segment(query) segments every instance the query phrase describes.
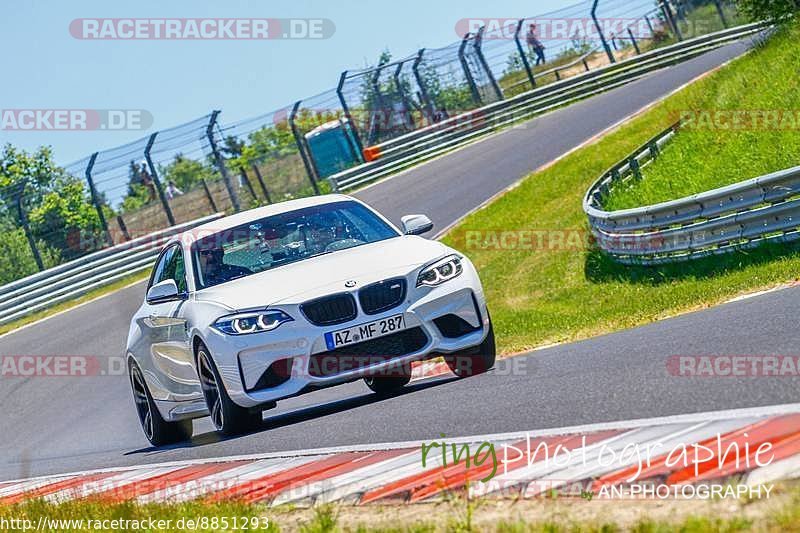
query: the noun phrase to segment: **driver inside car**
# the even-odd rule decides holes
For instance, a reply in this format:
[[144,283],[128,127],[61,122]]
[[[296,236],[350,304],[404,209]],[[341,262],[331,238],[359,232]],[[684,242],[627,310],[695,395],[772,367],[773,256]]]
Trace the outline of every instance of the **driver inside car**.
[[327,247],[334,242],[346,237],[338,235],[343,229],[340,219],[331,213],[319,213],[314,216],[309,218],[307,222],[307,234],[306,238],[308,245],[308,251],[311,253],[319,253],[327,251]]
[[244,267],[234,265],[230,265],[223,262],[224,253],[222,249],[216,248],[206,250],[200,250],[199,253],[200,264],[206,287],[219,284],[235,278],[251,274],[252,271]]

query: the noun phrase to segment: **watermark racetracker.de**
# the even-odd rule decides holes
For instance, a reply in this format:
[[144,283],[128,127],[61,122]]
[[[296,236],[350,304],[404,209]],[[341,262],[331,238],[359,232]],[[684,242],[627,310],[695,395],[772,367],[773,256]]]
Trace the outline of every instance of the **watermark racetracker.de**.
[[793,378],[800,377],[800,356],[793,355],[757,354],[720,354],[716,355],[673,355],[666,359],[666,370],[673,377],[726,378],[747,378],[788,377]]
[[[525,38],[530,26],[534,26],[537,38],[542,40],[559,41],[570,41],[575,39],[600,40],[597,25],[591,17],[578,17],[574,18],[540,18],[524,19],[523,30],[520,38]],[[507,18],[489,18],[464,18],[457,21],[455,28],[457,35],[462,38],[466,33],[475,34],[484,27],[484,40],[512,40],[516,38],[519,19]],[[605,36],[626,34],[629,27],[636,38],[651,38],[653,34],[651,27],[644,18],[597,18],[600,28]]]
[[[411,372],[415,380],[442,376],[441,362],[434,359],[410,364],[393,362],[393,356],[380,354],[362,355],[355,354],[317,355],[308,355],[309,341],[305,338],[270,343],[268,350],[296,354],[272,363],[272,369],[277,377],[300,378],[311,376],[327,375],[332,372],[363,371],[372,376],[404,376]],[[125,356],[111,355],[54,355],[27,354],[0,356],[0,378],[68,378],[109,377],[128,375],[128,360]],[[531,372],[529,359],[520,357],[497,360],[491,374],[498,376],[517,375],[527,375]],[[468,370],[477,364],[478,356],[460,355],[454,357],[461,368]],[[368,372],[369,368],[379,364],[384,364],[382,369]],[[189,338],[185,339],[188,351]]]
[[800,110],[796,109],[686,109],[672,112],[672,120],[680,123],[680,129],[694,131],[708,131],[712,130],[723,131],[800,131]]
[[83,40],[265,40],[290,39],[329,39],[335,32],[335,24],[329,19],[321,18],[80,18],[70,21],[69,32],[73,38]]
[[[666,32],[666,23],[659,18],[605,17],[598,17],[597,21],[590,17],[530,18],[524,19],[518,36],[520,18],[472,17],[458,20],[454,30],[460,39],[467,33],[474,35],[483,28],[483,40],[512,40],[519,39],[526,40],[532,27],[535,38],[545,41],[566,41],[601,42],[598,26],[606,38],[614,36],[625,38],[632,36],[638,40],[656,39],[658,32]],[[696,17],[682,22],[681,26],[687,34],[702,35],[715,31],[719,25],[719,19],[714,17]]]
[[5,131],[92,131],[103,130],[108,131],[141,130],[149,129],[153,123],[153,115],[148,111],[140,109],[48,109],[44,108],[30,109],[17,109],[0,109],[0,130]]

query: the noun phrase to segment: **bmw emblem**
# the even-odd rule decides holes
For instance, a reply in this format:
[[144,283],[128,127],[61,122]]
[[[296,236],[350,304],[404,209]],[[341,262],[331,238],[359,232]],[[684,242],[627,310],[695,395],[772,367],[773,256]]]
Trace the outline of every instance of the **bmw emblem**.
[[353,280],[347,280],[344,285],[348,288],[352,288],[356,286],[357,282]]

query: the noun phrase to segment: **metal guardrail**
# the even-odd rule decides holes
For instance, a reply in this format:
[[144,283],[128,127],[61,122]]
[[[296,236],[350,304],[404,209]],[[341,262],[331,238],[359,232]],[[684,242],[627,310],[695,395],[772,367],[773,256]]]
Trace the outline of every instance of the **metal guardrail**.
[[171,227],[88,255],[81,258],[35,274],[0,287],[0,324],[4,324],[85,294],[95,289],[115,282],[129,275],[151,268],[161,248],[172,236],[214,220],[221,218],[223,214],[216,214]]
[[755,247],[767,242],[788,242],[800,239],[800,166],[784,170],[672,201],[636,208],[606,212],[601,205],[613,188],[642,178],[641,169],[653,161],[678,130],[680,124],[675,124],[660,134],[609,170],[591,186],[584,198],[583,207],[588,217],[590,228],[599,248],[621,263],[652,265],[681,261],[725,253],[735,250]]
[[334,190],[345,191],[378,180],[472,142],[499,129],[567,104],[624,85],[662,68],[691,59],[719,47],[763,31],[770,25],[762,22],[744,25],[710,34],[644,53],[613,64],[547,85],[457,116],[375,146],[380,155],[378,159],[338,173],[328,178]]
[[[755,23],[725,30],[645,53],[605,67],[577,75],[449,119],[378,145],[381,155],[380,159],[339,173],[329,178],[335,190],[344,191],[382,178],[472,142],[497,130],[563,105],[624,85],[658,69],[693,58],[715,48],[760,32],[769,26],[764,23]],[[162,245],[170,236],[222,216],[216,214],[105,249],[0,287],[0,325],[76,297],[150,267]],[[620,240],[622,248],[609,247],[607,251],[624,262],[660,262],[681,256],[680,243],[674,244],[675,252],[642,253],[634,248],[641,243],[641,231],[618,212],[608,214],[592,204],[585,204],[600,236],[608,235],[604,242]],[[725,241],[735,225],[739,223],[738,239],[746,239],[757,228],[751,224],[744,228],[744,218],[737,222],[735,212],[734,219],[718,221],[714,228],[708,227],[706,231],[713,231],[714,242],[706,241],[710,246]],[[773,182],[778,184],[761,196],[759,204],[779,194],[780,183],[793,183],[791,191],[800,191],[800,168],[760,178],[764,187]],[[698,210],[694,196],[684,205],[675,205],[673,215],[665,214],[668,225],[680,224],[681,216],[688,216]],[[783,202],[784,225],[800,215],[800,199],[797,203]],[[668,238],[676,237],[675,228],[657,228]],[[752,191],[744,191],[738,201],[742,207]],[[700,207],[700,214],[709,215],[713,206]],[[592,188],[586,200],[597,201]],[[735,207],[738,203],[732,199],[727,204]],[[699,240],[694,236],[693,246],[698,247]],[[632,220],[641,219],[638,213],[632,215]],[[640,233],[623,234],[624,229]]]

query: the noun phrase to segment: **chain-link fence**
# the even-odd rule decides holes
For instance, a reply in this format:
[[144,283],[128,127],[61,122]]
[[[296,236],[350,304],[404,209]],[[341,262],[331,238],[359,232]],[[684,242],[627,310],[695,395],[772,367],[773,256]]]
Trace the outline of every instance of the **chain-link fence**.
[[[742,23],[731,0],[587,0],[543,15],[517,19],[463,19],[456,26],[459,39],[442,48],[426,48],[399,60],[384,52],[375,67],[343,71],[334,88],[274,111],[226,125],[217,111],[168,130],[159,131],[125,145],[96,152],[49,175],[0,184],[0,285],[99,249],[217,212],[232,212],[288,199],[329,192],[329,176],[380,156],[380,144],[471,110],[646,52],[651,49]],[[16,155],[5,153],[5,161]]]

